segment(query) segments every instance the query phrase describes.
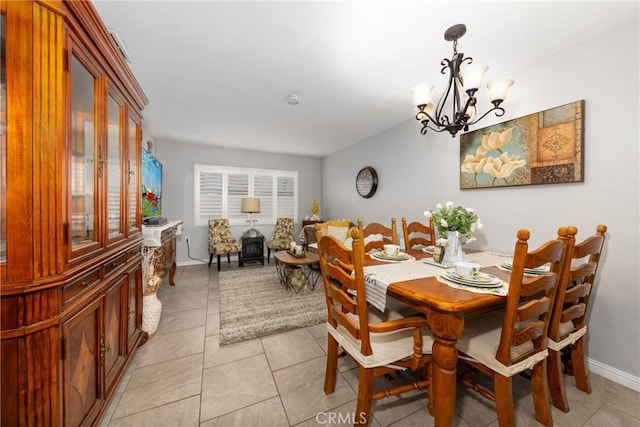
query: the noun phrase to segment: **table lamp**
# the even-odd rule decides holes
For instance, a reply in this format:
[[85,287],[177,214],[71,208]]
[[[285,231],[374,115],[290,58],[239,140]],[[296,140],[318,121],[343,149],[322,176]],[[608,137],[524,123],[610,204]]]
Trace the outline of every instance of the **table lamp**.
[[251,197],[242,198],[241,205],[241,213],[249,213],[249,219],[246,221],[249,222],[251,227],[253,227],[254,222],[257,221],[253,216],[254,213],[260,213],[260,199]]

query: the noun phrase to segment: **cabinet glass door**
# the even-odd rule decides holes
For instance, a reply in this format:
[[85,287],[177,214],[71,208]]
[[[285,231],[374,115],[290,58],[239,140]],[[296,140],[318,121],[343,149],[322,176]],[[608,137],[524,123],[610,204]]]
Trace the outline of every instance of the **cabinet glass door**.
[[121,185],[122,181],[121,164],[121,142],[120,115],[121,107],[112,96],[108,96],[108,121],[107,144],[107,212],[108,233],[110,241],[116,235],[122,233],[121,218]]
[[70,185],[71,195],[69,232],[72,250],[76,250],[93,242],[99,241],[96,225],[96,216],[97,208],[95,163],[96,159],[95,117],[94,112],[96,79],[74,54],[72,59],[71,74],[71,146]]
[[138,126],[135,120],[131,118],[129,119],[128,138],[128,224],[129,234],[131,235],[133,231],[140,231],[140,225],[137,219],[140,211],[140,193],[138,185],[140,172],[138,166],[141,148],[138,142]]

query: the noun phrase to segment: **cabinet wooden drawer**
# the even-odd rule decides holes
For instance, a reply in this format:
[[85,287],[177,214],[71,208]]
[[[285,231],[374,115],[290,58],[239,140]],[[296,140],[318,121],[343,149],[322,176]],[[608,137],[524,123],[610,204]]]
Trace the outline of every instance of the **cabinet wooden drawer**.
[[136,247],[129,249],[126,253],[126,258],[127,262],[132,259],[140,255],[141,253],[141,246],[136,246]]
[[114,270],[123,265],[126,263],[126,254],[121,254],[121,255],[117,257],[112,259],[104,264],[104,272],[105,276],[109,274]]
[[63,286],[62,294],[63,304],[65,304],[69,302],[79,294],[86,289],[94,285],[100,281],[100,268],[96,268],[88,273],[68,283]]

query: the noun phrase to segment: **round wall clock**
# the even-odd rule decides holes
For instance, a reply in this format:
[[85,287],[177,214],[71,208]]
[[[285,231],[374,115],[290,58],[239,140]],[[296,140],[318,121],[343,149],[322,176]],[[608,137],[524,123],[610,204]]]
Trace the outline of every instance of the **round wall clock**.
[[378,182],[378,177],[376,172],[373,167],[367,166],[359,171],[356,177],[356,189],[359,195],[364,198],[368,198],[372,197],[375,193],[377,188]]

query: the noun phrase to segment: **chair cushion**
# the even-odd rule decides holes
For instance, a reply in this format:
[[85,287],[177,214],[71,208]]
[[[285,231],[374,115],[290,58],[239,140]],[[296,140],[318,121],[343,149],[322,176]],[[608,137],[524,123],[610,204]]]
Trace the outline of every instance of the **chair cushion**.
[[287,240],[283,239],[281,240],[270,240],[267,244],[268,247],[272,249],[290,249],[292,240]]
[[210,246],[210,253],[213,253],[217,255],[228,254],[226,253],[242,252],[242,245],[234,242],[235,243],[221,243]]
[[580,329],[576,331],[574,327],[573,322],[569,321],[568,322],[562,323],[559,328],[560,336],[564,336],[568,332],[570,332],[568,336],[559,342],[548,339],[547,345],[551,350],[559,351],[570,345],[574,344],[587,333],[587,329],[586,325]]
[[[400,361],[412,356],[413,352],[413,328],[409,328],[391,332],[379,333],[370,333],[372,352],[372,356],[365,356],[360,352],[361,345],[361,341],[356,339],[345,329],[340,325],[335,329],[327,322],[328,332],[332,335],[344,350],[348,353],[363,367],[368,368],[391,365],[395,362]],[[423,341],[422,352],[425,354],[430,354],[433,343],[433,339],[428,330],[423,327]]]
[[[536,364],[545,359],[548,355],[548,350],[546,349],[510,366],[506,366],[496,360],[495,356],[498,348],[502,330],[502,319],[496,317],[491,315],[485,315],[477,318],[472,318],[465,322],[465,329],[462,336],[458,339],[457,348],[462,352],[500,374],[506,377],[510,377],[525,370],[533,368]],[[529,341],[513,348],[511,355],[514,359],[532,350],[534,345]]]
[[336,226],[328,225],[327,230],[327,235],[335,237],[335,238],[341,242],[344,242],[347,238],[347,234],[349,229],[348,226]]

